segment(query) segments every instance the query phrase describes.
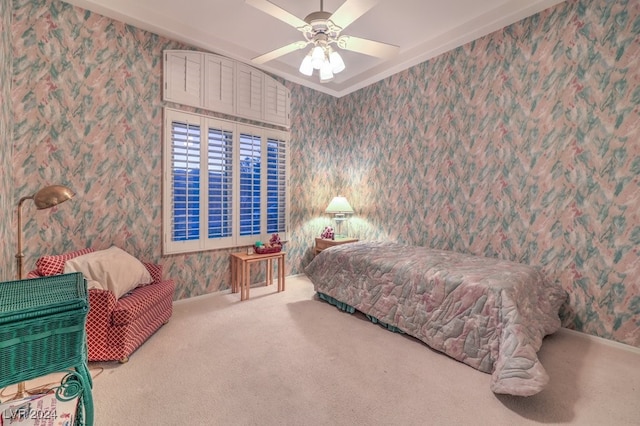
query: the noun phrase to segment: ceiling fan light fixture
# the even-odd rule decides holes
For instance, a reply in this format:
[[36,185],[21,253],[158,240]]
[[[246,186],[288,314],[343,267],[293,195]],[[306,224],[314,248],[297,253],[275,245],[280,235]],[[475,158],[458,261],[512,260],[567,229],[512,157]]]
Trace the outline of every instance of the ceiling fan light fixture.
[[343,60],[338,52],[336,51],[331,50],[331,52],[329,56],[329,60],[333,74],[337,74],[344,70],[345,69],[345,65]]
[[319,70],[321,83],[332,80],[334,75],[341,72],[345,69],[345,64],[339,53],[333,51],[329,45],[335,44],[338,48],[371,56],[387,59],[396,54],[399,49],[397,46],[352,36],[343,35],[342,31],[376,5],[379,0],[344,0],[339,8],[333,13],[324,11],[323,0],[320,0],[320,11],[310,13],[303,20],[272,3],[273,0],[245,0],[245,2],[270,15],[288,24],[302,33],[305,41],[295,42],[252,59],[256,63],[261,64],[310,45],[314,45],[311,50],[301,63],[299,70],[304,76],[312,76],[315,69]]
[[339,53],[335,51],[329,46],[320,42],[315,45],[304,58],[299,68],[300,73],[306,76],[312,76],[314,69],[318,69],[319,71],[320,82],[323,83],[333,80],[335,74],[339,73],[345,69],[345,65]]
[[306,55],[301,64],[299,70],[303,75],[310,76],[313,74],[314,66],[313,68],[311,53],[307,54],[309,55]]
[[325,60],[322,65],[320,69],[320,82],[323,83],[333,80],[334,76],[330,62],[327,60]]
[[322,64],[325,60],[325,54],[324,50],[321,46],[317,45],[312,49],[311,56],[311,62],[314,69],[321,69]]

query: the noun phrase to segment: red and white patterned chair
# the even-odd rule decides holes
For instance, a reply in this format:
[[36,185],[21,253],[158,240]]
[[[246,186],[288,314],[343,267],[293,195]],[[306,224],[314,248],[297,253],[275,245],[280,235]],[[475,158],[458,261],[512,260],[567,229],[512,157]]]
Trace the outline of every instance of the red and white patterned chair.
[[[111,361],[116,360],[122,363],[127,362],[130,355],[163,325],[167,323],[172,314],[174,288],[176,283],[172,280],[162,280],[162,265],[142,262],[154,280],[149,284],[139,286],[118,299],[109,290],[89,289],[89,302],[90,308],[87,319],[88,361]],[[63,274],[65,262],[75,257],[93,252],[90,248],[58,255],[41,257],[36,264],[37,269],[28,273],[27,278],[34,278],[47,275]]]

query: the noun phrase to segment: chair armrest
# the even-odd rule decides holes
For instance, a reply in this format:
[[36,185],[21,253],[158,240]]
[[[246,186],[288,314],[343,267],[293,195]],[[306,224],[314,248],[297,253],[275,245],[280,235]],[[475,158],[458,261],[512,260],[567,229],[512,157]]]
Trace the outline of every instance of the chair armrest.
[[89,310],[86,325],[87,337],[89,348],[102,348],[108,346],[108,333],[111,327],[111,315],[115,308],[116,302],[115,296],[109,290],[95,289],[88,290],[89,300]]
[[99,289],[91,289],[88,291],[89,305],[89,310],[87,318],[87,324],[94,326],[107,327],[110,325],[111,315],[115,308],[117,301],[113,293],[107,290]]
[[[89,315],[91,315],[91,306],[100,306],[102,310],[109,313],[113,311],[117,302],[113,293],[107,290],[99,289],[91,289],[88,291],[90,308]],[[95,311],[93,315],[97,314]]]
[[153,263],[143,262],[142,261],[143,264],[149,272],[151,276],[152,280],[152,283],[157,283],[162,281],[162,276],[163,270],[162,265]]
[[43,277],[43,275],[39,273],[39,272],[37,269],[29,272],[28,271],[26,278],[29,279]]

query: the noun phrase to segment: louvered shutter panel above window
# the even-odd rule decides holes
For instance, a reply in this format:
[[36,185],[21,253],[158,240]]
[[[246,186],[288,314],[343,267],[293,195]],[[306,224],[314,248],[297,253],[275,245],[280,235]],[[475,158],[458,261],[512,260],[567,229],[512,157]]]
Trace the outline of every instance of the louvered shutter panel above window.
[[164,83],[163,100],[196,107],[258,121],[289,127],[290,92],[285,85],[261,71],[246,64],[221,56],[203,52],[176,50],[166,50],[164,54]]
[[236,110],[242,116],[261,120],[263,107],[263,79],[261,73],[253,68],[242,64],[238,64],[237,69],[238,86],[237,87],[237,101]]
[[209,55],[205,57],[205,93],[204,105],[207,109],[234,115],[235,75],[235,61],[218,56]]
[[265,121],[276,123],[288,126],[289,120],[289,107],[290,101],[289,96],[289,92],[284,85],[272,79],[265,79],[265,98],[264,109]]
[[168,101],[194,106],[198,106],[202,95],[203,76],[202,71],[202,54],[196,52],[170,51],[165,54],[165,84],[164,99]]

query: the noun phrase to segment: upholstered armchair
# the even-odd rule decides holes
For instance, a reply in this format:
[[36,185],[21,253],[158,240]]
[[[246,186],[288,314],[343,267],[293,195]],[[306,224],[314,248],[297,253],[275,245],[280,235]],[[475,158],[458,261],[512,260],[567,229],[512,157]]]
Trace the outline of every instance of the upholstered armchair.
[[[135,287],[120,296],[109,289],[89,288],[89,311],[86,324],[89,361],[111,361],[116,360],[122,363],[127,362],[131,354],[164,324],[168,322],[172,314],[173,295],[176,282],[162,278],[162,265],[142,262],[151,277],[151,282]],[[37,269],[28,274],[28,278],[63,273],[66,261],[95,251],[90,248],[54,256],[42,256],[36,264]]]

